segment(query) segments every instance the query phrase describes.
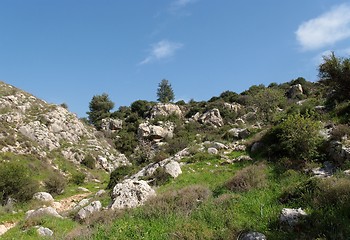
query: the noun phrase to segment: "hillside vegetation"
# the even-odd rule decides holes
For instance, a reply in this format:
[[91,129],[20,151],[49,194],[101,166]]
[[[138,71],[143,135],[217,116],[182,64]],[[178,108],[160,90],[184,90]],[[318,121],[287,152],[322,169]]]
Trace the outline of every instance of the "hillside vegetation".
[[[350,59],[337,57],[332,54],[325,57],[319,68],[319,82],[310,82],[301,77],[282,84],[256,85],[239,94],[229,90],[206,101],[172,102],[174,93],[168,80],[161,80],[157,93],[159,102],[138,100],[113,112],[114,103],[110,100],[108,94],[94,95],[89,105],[88,119],[77,119],[75,115],[69,112],[65,104],[60,106],[49,104],[7,84],[0,81],[0,234],[3,239],[36,239],[43,238],[64,239],[350,239],[350,143],[348,139],[350,118]],[[48,192],[50,196],[43,193],[38,197],[37,192]]]

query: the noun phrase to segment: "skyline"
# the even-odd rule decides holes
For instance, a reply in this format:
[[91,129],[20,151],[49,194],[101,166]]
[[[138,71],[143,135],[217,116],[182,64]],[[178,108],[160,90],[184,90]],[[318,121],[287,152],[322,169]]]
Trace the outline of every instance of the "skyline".
[[28,1],[20,0],[12,1],[0,1],[0,80],[22,89],[50,103],[66,103],[71,111],[82,117],[86,116],[90,100],[94,95],[107,93],[116,105],[116,109],[140,99],[156,102],[156,92],[159,82],[163,79],[168,79],[174,90],[176,100],[207,100],[227,90],[239,93],[254,85],[286,82],[299,77],[303,77],[310,81],[317,81],[317,66],[322,62],[322,56],[334,51],[337,56],[348,57],[350,53],[350,4],[345,1],[318,0],[306,3],[301,1],[285,2],[270,0],[264,2],[223,0],[215,3],[208,0],[174,0],[131,3],[125,0],[115,1],[110,0],[100,1],[50,1],[38,0]]

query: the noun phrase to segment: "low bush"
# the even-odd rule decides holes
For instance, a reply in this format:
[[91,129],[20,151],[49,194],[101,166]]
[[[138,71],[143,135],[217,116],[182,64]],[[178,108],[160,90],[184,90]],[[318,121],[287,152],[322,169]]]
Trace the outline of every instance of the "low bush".
[[33,194],[38,191],[39,186],[37,182],[33,179],[28,167],[17,162],[1,162],[0,167],[0,200],[2,204],[6,203],[9,198],[13,198],[17,201],[22,202],[26,201],[32,198]]
[[87,175],[81,172],[77,172],[73,174],[72,175],[70,181],[75,184],[78,185],[80,185],[84,183],[86,176]]
[[248,190],[259,188],[266,186],[267,182],[266,167],[263,163],[258,165],[253,165],[246,167],[239,171],[235,173],[234,177],[228,181],[225,185],[229,190],[239,192],[250,191]]
[[87,167],[87,168],[94,169],[96,166],[96,162],[95,158],[91,155],[90,154],[86,156],[85,157],[81,163]]
[[172,190],[163,193],[149,200],[146,204],[144,211],[145,217],[156,217],[173,214],[187,216],[202,203],[212,196],[212,193],[209,188],[201,185],[192,185],[179,190]]
[[124,179],[124,177],[133,173],[134,168],[131,166],[121,166],[113,171],[110,175],[110,179],[108,184],[106,188],[106,189],[110,189],[114,188],[115,185],[119,182]]
[[67,184],[67,182],[64,176],[58,172],[53,172],[44,182],[45,189],[50,193],[55,195],[62,194]]
[[158,168],[157,168],[155,172],[150,176],[146,179],[144,180],[148,180],[152,181],[149,183],[154,186],[160,186],[165,184],[169,182],[172,178],[172,176],[168,173],[166,172],[164,168],[160,167]]

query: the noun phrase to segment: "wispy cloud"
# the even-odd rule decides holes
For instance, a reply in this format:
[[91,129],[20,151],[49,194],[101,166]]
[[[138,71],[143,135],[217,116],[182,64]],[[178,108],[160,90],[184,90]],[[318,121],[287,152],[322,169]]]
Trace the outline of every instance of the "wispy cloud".
[[315,18],[301,24],[296,32],[297,39],[303,50],[313,50],[328,46],[334,44],[339,41],[350,38],[350,4],[343,4],[337,6],[333,8],[329,11]]
[[162,40],[152,45],[152,47],[149,54],[144,60],[139,63],[141,65],[147,64],[152,62],[161,60],[169,58],[173,56],[177,50],[181,49],[183,47],[183,43],[171,42],[167,40]]
[[184,7],[190,4],[197,2],[199,0],[175,0],[175,1],[171,3],[171,7],[174,9],[179,9]]

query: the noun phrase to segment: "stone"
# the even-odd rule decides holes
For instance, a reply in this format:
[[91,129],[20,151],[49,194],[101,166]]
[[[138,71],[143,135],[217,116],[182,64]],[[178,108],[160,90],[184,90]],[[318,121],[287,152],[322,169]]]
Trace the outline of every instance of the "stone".
[[127,179],[122,182],[117,184],[113,189],[112,196],[112,202],[111,209],[115,209],[134,208],[138,206],[142,205],[151,197],[156,195],[155,191],[148,185],[146,181],[140,180],[141,181]]
[[282,224],[286,224],[292,227],[297,225],[300,221],[303,218],[307,216],[307,213],[303,210],[300,207],[299,209],[283,208],[280,217],[280,221]]
[[46,192],[37,192],[39,193],[35,193],[33,196],[33,199],[45,202],[53,202],[54,200],[54,199],[51,194],[50,194]]
[[90,192],[90,190],[86,188],[82,187],[78,187],[78,191],[86,192]]
[[303,94],[303,89],[301,85],[302,84],[295,84],[297,85],[292,85],[287,92],[287,97],[290,98],[294,98],[299,95]]
[[37,233],[41,236],[45,237],[49,237],[53,236],[53,231],[51,229],[40,226],[37,230]]
[[207,124],[216,127],[222,127],[224,124],[223,120],[220,114],[220,112],[217,108],[210,110],[203,114],[198,120],[199,122],[203,124]]
[[149,139],[155,141],[159,141],[165,138],[171,138],[173,137],[174,125],[173,123],[169,122],[159,124],[162,126],[152,125],[147,122],[140,124],[138,130],[138,138],[141,139]]
[[261,233],[257,232],[245,232],[247,233],[243,233],[239,236],[238,240],[265,240],[267,239],[265,235]]
[[182,172],[180,164],[177,162],[172,160],[164,166],[165,172],[166,172],[172,176],[173,178],[177,178],[181,173],[182,175]]
[[246,128],[233,128],[231,129],[227,132],[229,136],[230,136],[236,139],[244,139],[248,137],[250,133]]
[[112,132],[117,131],[122,129],[123,121],[119,119],[106,118],[101,120],[101,127],[102,131],[108,132],[110,131]]
[[83,220],[90,216],[94,213],[101,211],[102,207],[102,205],[100,201],[94,201],[87,206],[79,210],[76,216],[77,219],[79,220]]
[[106,192],[106,190],[98,190],[100,191],[96,192],[95,196],[98,197],[99,197],[105,194]]
[[233,103],[231,104],[226,102],[223,104],[225,108],[232,111],[236,113],[242,108],[242,105],[238,103]]
[[55,209],[51,207],[44,207],[36,210],[28,210],[30,211],[26,212],[26,216],[25,218],[26,220],[34,217],[45,215],[54,216],[52,217],[62,218],[62,216],[57,213],[56,209]]
[[210,147],[212,148],[208,148],[208,150],[207,150],[209,154],[217,155],[219,152],[216,148]]
[[150,111],[150,115],[152,119],[153,118],[160,116],[165,116],[176,115],[180,117],[182,117],[182,112],[179,106],[169,103],[159,103],[155,105],[154,105]]
[[74,206],[74,210],[77,210],[82,208],[88,205],[90,201],[90,199],[82,199],[79,203]]
[[0,236],[4,234],[8,231],[7,227],[4,225],[0,225]]

